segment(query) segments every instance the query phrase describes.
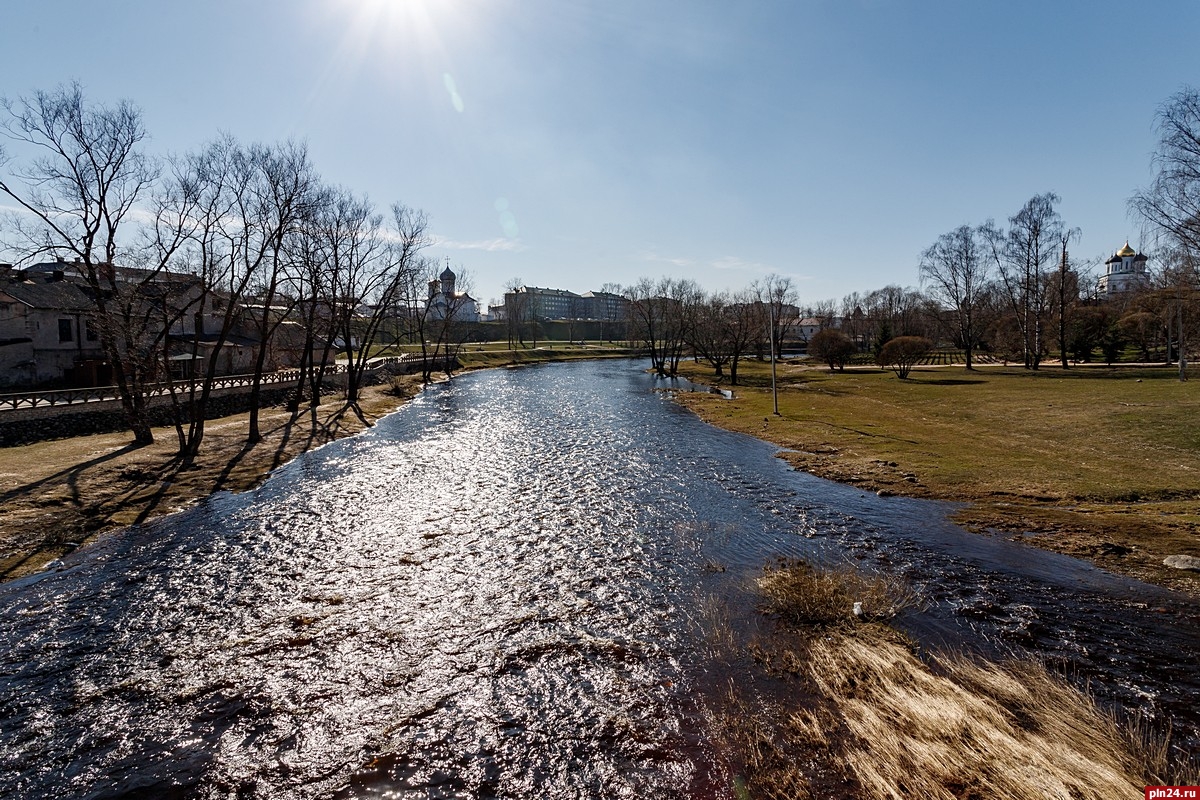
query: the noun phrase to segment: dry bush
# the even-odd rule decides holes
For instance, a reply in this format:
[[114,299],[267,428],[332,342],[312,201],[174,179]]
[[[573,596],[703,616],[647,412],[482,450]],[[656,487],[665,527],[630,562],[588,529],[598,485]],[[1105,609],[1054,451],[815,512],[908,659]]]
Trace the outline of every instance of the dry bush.
[[[766,567],[758,584],[765,597],[764,610],[791,624],[822,627],[851,624],[857,621],[880,621],[891,619],[901,610],[916,604],[916,595],[903,581],[886,575],[865,573],[849,565],[833,568],[818,567],[799,559],[780,559],[777,564]],[[856,603],[861,603],[859,615],[854,613]]]

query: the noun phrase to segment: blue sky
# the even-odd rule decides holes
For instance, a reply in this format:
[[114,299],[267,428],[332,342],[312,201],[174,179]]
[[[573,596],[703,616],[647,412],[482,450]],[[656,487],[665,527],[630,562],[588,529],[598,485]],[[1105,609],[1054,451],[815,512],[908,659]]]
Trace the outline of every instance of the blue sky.
[[1141,236],[1126,199],[1150,178],[1154,109],[1183,85],[1200,83],[1199,3],[762,0],[758,2],[587,0],[214,0],[192,3],[44,0],[7,4],[0,30],[0,94],[13,97],[78,79],[95,102],[130,99],[142,107],[156,153],[185,152],[226,130],[244,141],[304,139],[324,179],[367,194],[383,208],[396,201],[427,210],[438,244],[429,252],[471,272],[479,300],[498,298],[507,280],[582,291],[664,274],[694,278],[708,289],[739,288],[772,272],[793,277],[805,304],[893,283],[916,286],[919,252],[958,224],[1006,219],[1036,192],[1056,191],[1067,223],[1083,230],[1076,257],[1100,257]]

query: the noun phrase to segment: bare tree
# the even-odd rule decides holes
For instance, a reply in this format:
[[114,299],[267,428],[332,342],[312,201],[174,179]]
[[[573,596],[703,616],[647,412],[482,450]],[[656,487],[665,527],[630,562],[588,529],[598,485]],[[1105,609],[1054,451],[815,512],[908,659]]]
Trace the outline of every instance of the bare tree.
[[505,293],[504,298],[506,326],[509,349],[515,349],[518,345],[525,348],[525,337],[527,332],[532,336],[532,347],[537,347],[538,327],[532,294],[527,290],[519,277],[514,277],[505,284]]
[[628,329],[630,340],[642,343],[648,351],[653,368],[660,374],[665,374],[666,354],[662,337],[664,306],[663,299],[657,295],[657,288],[650,278],[642,278],[636,283],[625,288],[624,293],[628,301],[629,325]]
[[1186,380],[1187,351],[1185,345],[1185,331],[1192,325],[1187,315],[1200,291],[1200,273],[1195,266],[1200,257],[1200,91],[1186,86],[1158,109],[1155,124],[1160,139],[1152,160],[1157,173],[1150,187],[1135,194],[1131,201],[1132,207],[1161,233],[1165,240],[1164,255],[1171,264],[1164,273],[1175,296],[1173,306],[1180,380]]
[[966,370],[973,370],[973,354],[982,334],[977,313],[989,276],[989,262],[985,256],[984,247],[979,238],[979,229],[964,225],[940,236],[937,241],[922,253],[920,265],[921,280],[930,286],[935,298],[950,306],[954,313],[957,338],[964,350]]
[[347,199],[347,224],[343,229],[338,246],[342,254],[342,281],[339,301],[344,311],[344,322],[340,332],[347,358],[346,403],[356,410],[361,382],[379,331],[390,310],[401,303],[414,284],[413,277],[421,263],[420,253],[429,244],[427,216],[422,212],[397,203],[392,206],[392,226],[386,247],[382,227],[382,217],[373,213],[368,201]]
[[733,294],[727,307],[727,313],[732,330],[729,341],[731,352],[729,365],[730,385],[738,385],[738,369],[740,361],[749,356],[755,341],[760,338],[768,323],[764,305],[758,302],[755,293],[750,289],[743,289]]
[[728,296],[721,293],[705,298],[698,309],[689,337],[689,343],[697,355],[709,363],[714,369],[714,375],[719,378],[724,376],[724,368],[733,358],[733,320]]
[[867,318],[864,308],[864,299],[857,291],[845,296],[841,302],[841,317],[842,323],[841,330],[848,335],[855,344],[856,350],[861,351],[865,349]]
[[603,284],[600,289],[600,293],[603,298],[603,306],[599,311],[601,334],[601,339],[611,343],[622,321],[620,307],[615,303],[610,301],[612,295],[622,295],[622,290],[619,284],[609,282]]
[[798,323],[800,318],[800,311],[797,305],[797,293],[791,278],[772,273],[764,279],[754,282],[751,287],[760,302],[768,306],[767,311],[768,324],[770,329],[768,334],[773,340],[775,353],[781,353],[784,340]]
[[[32,152],[27,164],[9,170],[9,178],[0,177],[0,192],[14,201],[24,213],[12,214],[7,228],[15,239],[7,244],[28,258],[65,253],[78,259],[83,280],[94,304],[100,342],[110,362],[127,423],[138,445],[154,442],[147,415],[144,385],[157,361],[156,354],[147,354],[136,319],[145,309],[140,299],[157,269],[130,281],[115,268],[127,252],[122,238],[137,204],[158,177],[159,167],[141,149],[146,136],[140,109],[125,100],[113,106],[89,105],[78,83],[48,92],[38,91],[31,97],[0,101],[5,114],[0,131],[21,150]],[[6,152],[0,149],[0,166],[12,164]]]
[[[209,401],[216,376],[235,369],[231,341],[242,320],[242,302],[267,255],[268,240],[254,224],[253,188],[257,169],[248,151],[229,135],[222,135],[199,151],[177,160],[173,165],[172,183],[190,188],[197,197],[188,216],[178,217],[189,234],[184,259],[202,280],[203,292],[189,348],[193,378],[186,390],[185,402],[176,404],[176,428],[184,466],[192,464],[203,441]],[[159,225],[175,225],[176,215],[159,217]]]
[[329,249],[325,246],[327,239],[321,235],[322,221],[329,219],[337,190],[322,188],[315,191],[305,221],[296,232],[284,241],[289,253],[287,260],[289,267],[284,278],[286,291],[295,299],[295,312],[303,334],[297,380],[287,407],[293,416],[298,415],[307,391],[311,408],[315,409],[321,402],[325,373],[332,357],[335,335],[335,304],[329,295]]
[[1200,251],[1200,91],[1187,86],[1160,106],[1154,123],[1160,139],[1152,160],[1157,172],[1151,186],[1134,194],[1130,204],[1145,219],[1166,234],[1173,245],[1195,253]]
[[1162,256],[1166,264],[1161,277],[1163,288],[1159,293],[1165,299],[1164,315],[1167,321],[1168,339],[1174,338],[1176,357],[1178,361],[1180,381],[1187,381],[1188,342],[1200,337],[1200,256],[1184,246],[1164,248]]
[[703,302],[704,292],[694,280],[663,278],[658,285],[658,293],[663,303],[663,349],[666,355],[665,364],[668,374],[675,375],[696,322],[698,312]]
[[[1045,326],[1050,297],[1045,269],[1057,253],[1064,226],[1055,206],[1061,198],[1051,192],[1033,196],[1009,221],[1009,231],[996,259],[1003,287],[1017,316],[1017,322],[1022,335],[1024,364],[1027,369],[1038,370],[1045,348]],[[994,228],[990,228],[987,235],[993,235]]]
[[645,277],[624,290],[629,302],[629,335],[631,340],[641,342],[649,352],[653,369],[660,375],[675,375],[695,322],[697,310],[703,297],[703,292],[694,280],[664,277],[655,282]]
[[256,178],[250,185],[247,222],[251,229],[259,233],[261,258],[254,270],[260,313],[257,323],[256,350],[249,403],[250,407],[247,442],[254,445],[262,438],[259,426],[259,412],[262,379],[273,335],[287,314],[273,310],[288,265],[286,240],[297,232],[314,207],[318,196],[318,179],[309,160],[306,146],[288,142],[277,147],[253,146],[248,153]]

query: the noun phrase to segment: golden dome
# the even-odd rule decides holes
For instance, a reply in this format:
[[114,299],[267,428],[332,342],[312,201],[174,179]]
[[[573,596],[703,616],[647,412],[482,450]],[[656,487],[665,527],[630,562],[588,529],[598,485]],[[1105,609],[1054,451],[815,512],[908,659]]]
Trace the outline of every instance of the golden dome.
[[1136,255],[1136,251],[1132,248],[1131,248],[1127,240],[1124,247],[1117,251],[1116,255],[1122,257],[1131,257]]

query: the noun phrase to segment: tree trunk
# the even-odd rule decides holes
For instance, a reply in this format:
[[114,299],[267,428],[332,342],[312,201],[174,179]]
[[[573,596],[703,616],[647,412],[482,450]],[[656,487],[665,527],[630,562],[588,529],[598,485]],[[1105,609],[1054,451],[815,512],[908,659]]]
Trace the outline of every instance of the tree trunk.
[[1186,368],[1187,369],[1186,347],[1184,339],[1183,310],[1183,305],[1181,301],[1178,310],[1178,319],[1179,333],[1177,346],[1179,358],[1179,379],[1182,383],[1187,380]]

